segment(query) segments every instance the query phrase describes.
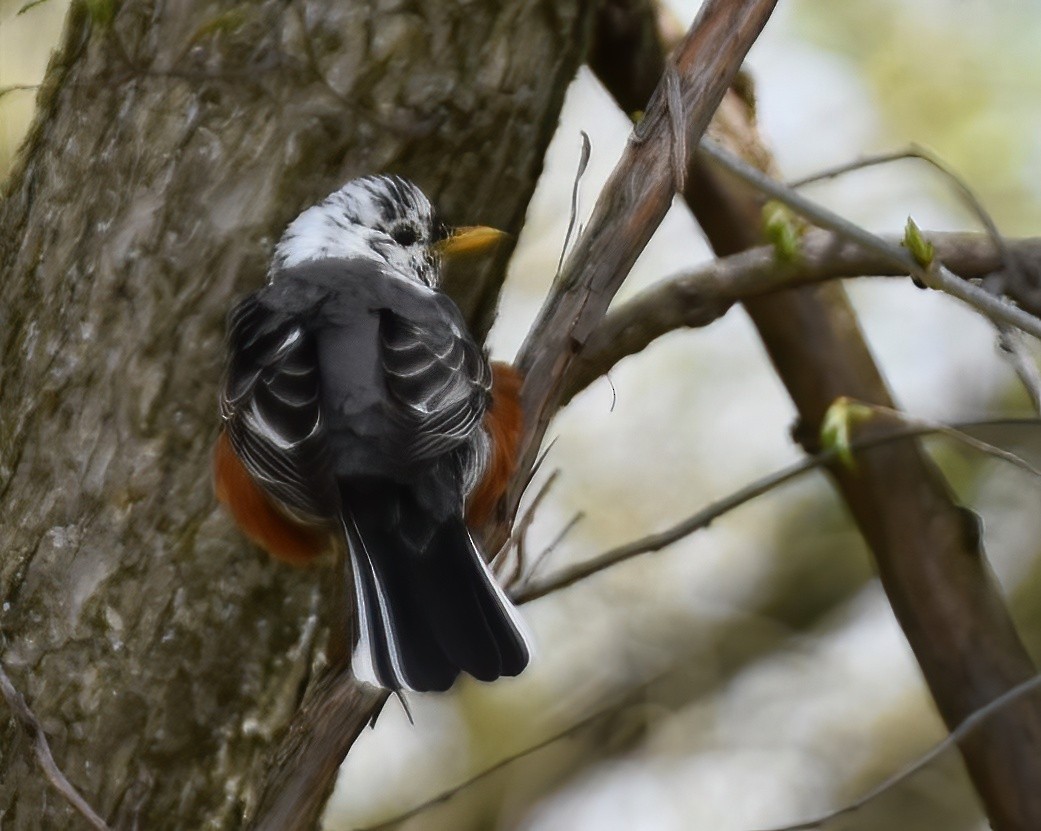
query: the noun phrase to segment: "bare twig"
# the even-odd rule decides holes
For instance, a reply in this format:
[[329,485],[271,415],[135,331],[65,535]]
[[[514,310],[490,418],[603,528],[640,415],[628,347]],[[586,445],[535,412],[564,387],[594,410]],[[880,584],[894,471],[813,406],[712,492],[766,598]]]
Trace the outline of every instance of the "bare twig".
[[865,157],[861,159],[830,168],[789,183],[789,187],[797,188],[855,171],[906,159],[922,161],[937,170],[949,184],[953,185],[963,203],[980,222],[1001,253],[1004,264],[1012,268],[1013,253],[1005,247],[1005,241],[992,217],[968,183],[948,164],[940,156],[917,144],[913,143],[904,149],[893,152]]
[[557,268],[558,275],[562,267],[578,222],[580,186],[591,156],[591,144],[588,134],[584,131],[580,131],[581,139],[581,146],[580,157],[573,182],[569,220]]
[[954,186],[963,202],[982,224],[985,230],[1001,251],[1003,259],[1007,261],[1009,253],[1003,249],[1004,239],[990,215],[974,192],[957,172],[941,158],[922,146],[913,143],[909,146],[899,151],[870,156],[825,170],[789,183],[789,187],[797,188],[859,170],[907,159],[922,161],[933,167],[950,183]]
[[927,766],[944,753],[960,744],[991,717],[1012,703],[1041,688],[1041,675],[1031,678],[1011,688],[969,716],[942,740],[905,768],[887,779],[862,797],[839,809],[811,820],[792,825],[768,829],[768,831],[813,831],[828,825],[836,819],[857,812],[868,804],[907,780]]
[[585,517],[585,511],[578,511],[568,520],[554,538],[543,550],[533,562],[532,567],[528,575],[529,578],[536,574],[550,555],[554,552],[567,536]]
[[1041,319],[1017,307],[1003,301],[981,288],[961,280],[935,258],[927,265],[920,264],[908,251],[885,240],[799,194],[791,188],[762,173],[713,142],[705,140],[701,142],[700,150],[729,172],[762,192],[779,201],[821,227],[828,228],[886,256],[928,287],[943,291],[963,301],[992,320],[1014,326],[1041,340]]
[[535,744],[507,757],[438,795],[421,803],[406,811],[376,825],[365,827],[357,831],[385,831],[431,808],[448,800],[464,789],[484,779],[514,762],[578,732],[595,722],[612,714],[631,703],[635,695],[660,679],[665,673],[659,673],[650,679],[639,684],[628,692],[619,700],[583,718],[559,732]]
[[1007,356],[1009,362],[1020,379],[1031,401],[1035,411],[1041,412],[1041,371],[1038,366],[1037,361],[1025,342],[1022,333],[1009,327],[1002,327],[998,329],[999,333],[998,344],[1000,348]]
[[910,428],[919,428],[923,431],[938,433],[978,451],[1006,462],[1026,472],[1032,476],[1041,479],[1041,471],[1018,455],[972,436],[957,427],[930,420],[911,417],[904,413],[892,408],[849,399],[852,403],[888,417]]
[[1005,247],[1004,238],[993,219],[967,182],[949,165],[941,158],[922,146],[912,143],[907,148],[889,153],[867,156],[857,160],[826,169],[815,174],[790,182],[789,187],[798,188],[852,172],[907,159],[923,161],[940,173],[949,184],[953,185],[959,196],[968,209],[976,216],[1000,252],[1006,266],[1011,258],[1010,252]]
[[[1031,286],[1023,260],[1010,249],[992,217],[968,183],[940,157],[923,147],[913,144],[904,150],[868,157],[829,169],[791,183],[790,187],[797,187],[831,178],[851,172],[906,159],[923,161],[939,172],[954,188],[962,201],[981,223],[1001,255],[1003,268],[1012,280],[994,275],[984,283],[984,287],[996,294],[1008,294],[1022,306],[1036,315],[1039,311],[1036,301],[1036,287]],[[1005,324],[997,323],[1000,347],[1030,396],[1036,410],[1041,411],[1041,375],[1034,357],[1011,328]]]
[[[512,537],[515,541],[515,546],[517,554],[515,566],[510,576],[502,585],[508,590],[517,585],[524,574],[526,561],[526,549],[527,535],[539,507],[560,476],[559,467],[549,475],[534,497],[519,521],[515,524]],[[509,550],[508,544],[501,549],[505,552]]]
[[46,735],[41,724],[7,674],[2,662],[0,662],[0,690],[14,716],[31,740],[36,761],[49,782],[65,801],[79,813],[91,826],[99,831],[110,831],[110,827],[100,816],[69,781],[54,760]]
[[0,87],[0,99],[11,93],[25,91],[37,91],[41,85],[38,84],[17,84]]
[[[517,603],[527,603],[570,586],[599,572],[643,554],[658,551],[702,529],[732,510],[808,472],[835,462],[839,454],[836,450],[827,450],[808,457],[761,478],[716,501],[671,527],[622,545],[559,572],[545,581],[526,587],[513,596]],[[1041,418],[1012,419],[1006,418],[971,421],[952,425],[901,418],[902,426],[885,433],[856,439],[849,443],[852,450],[862,450],[911,437],[941,433],[1009,462],[1041,478],[1041,472],[1016,455],[966,434],[963,430],[996,425],[1041,425]]]
[[[590,337],[568,376],[563,397],[564,402],[603,375],[620,360],[645,348],[655,339],[678,328],[706,326],[724,314],[736,303],[798,286],[849,277],[868,276],[906,276],[906,269],[888,256],[830,231],[813,229],[802,236],[796,261],[780,262],[772,245],[749,249],[657,282],[608,313]],[[1002,268],[1003,252],[986,234],[930,232],[926,234],[939,258],[963,279],[982,278]],[[1003,240],[1003,244],[1018,260],[1041,263],[1041,238]],[[883,237],[889,246],[899,246],[900,238],[894,236]]]

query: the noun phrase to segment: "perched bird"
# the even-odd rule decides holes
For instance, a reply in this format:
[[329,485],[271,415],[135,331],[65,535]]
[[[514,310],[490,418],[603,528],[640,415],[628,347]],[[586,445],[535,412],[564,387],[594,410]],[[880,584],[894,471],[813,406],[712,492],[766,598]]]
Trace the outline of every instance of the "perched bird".
[[358,678],[395,690],[447,690],[461,671],[485,681],[520,673],[529,661],[529,649],[517,612],[494,579],[468,529],[464,509],[469,501],[471,524],[482,522],[500,497],[514,468],[521,426],[518,376],[507,365],[492,365],[468,332],[458,307],[439,289],[442,255],[486,245],[500,233],[484,228],[448,230],[417,186],[393,175],[358,178],[299,215],[288,227],[275,250],[267,285],[241,301],[229,315],[229,359],[220,399],[222,429],[214,454],[216,492],[247,536],[276,557],[295,564],[307,563],[339,537],[346,543],[353,571],[359,636],[352,663]]

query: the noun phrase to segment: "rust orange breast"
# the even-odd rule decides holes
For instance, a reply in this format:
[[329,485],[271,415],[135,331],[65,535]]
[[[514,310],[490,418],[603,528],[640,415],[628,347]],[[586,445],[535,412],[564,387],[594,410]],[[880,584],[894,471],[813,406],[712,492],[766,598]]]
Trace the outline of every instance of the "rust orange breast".
[[330,542],[330,533],[325,529],[301,523],[286,515],[252,479],[235,453],[226,433],[221,432],[215,447],[213,458],[215,490],[218,500],[225,505],[240,528],[247,537],[277,559],[298,566],[307,565],[326,549]]
[[505,492],[516,470],[518,461],[517,456],[523,429],[523,414],[520,398],[522,380],[520,375],[511,365],[499,362],[493,362],[492,402],[484,417],[484,426],[489,435],[491,448],[489,460],[484,475],[469,497],[467,503],[467,524],[475,529],[490,520]]

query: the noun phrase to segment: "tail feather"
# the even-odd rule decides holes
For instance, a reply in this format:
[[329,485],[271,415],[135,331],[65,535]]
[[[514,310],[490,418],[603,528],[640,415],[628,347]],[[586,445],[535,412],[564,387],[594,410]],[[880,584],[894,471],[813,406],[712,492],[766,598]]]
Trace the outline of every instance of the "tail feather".
[[374,557],[353,516],[349,515],[344,522],[354,577],[358,638],[352,661],[353,673],[361,680],[393,690],[410,689],[419,691],[448,690],[460,671],[451,667],[430,631],[418,620],[412,603],[401,602],[400,580],[395,569],[387,569],[378,556]]
[[417,603],[425,609],[436,638],[449,660],[479,680],[490,681],[504,675],[516,675],[528,664],[529,650],[517,612],[495,581],[460,517],[456,517],[440,528],[425,556],[416,565]]
[[360,635],[354,658],[355,675],[390,689],[446,690],[461,671],[485,681],[519,673],[528,664],[529,650],[518,613],[489,572],[460,515],[434,525],[421,551],[402,543],[401,529],[376,512],[346,511],[344,523],[353,568]]

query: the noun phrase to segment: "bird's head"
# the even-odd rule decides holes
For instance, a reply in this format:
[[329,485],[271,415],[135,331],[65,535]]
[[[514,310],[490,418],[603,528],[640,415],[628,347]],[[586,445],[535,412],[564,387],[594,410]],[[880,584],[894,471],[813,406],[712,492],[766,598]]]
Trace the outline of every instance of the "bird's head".
[[503,232],[481,227],[450,229],[441,220],[432,204],[415,184],[399,176],[377,175],[352,180],[318,204],[302,212],[288,227],[276,247],[271,270],[272,274],[308,261],[358,258],[374,260],[387,267],[388,275],[412,280],[435,288],[440,284],[442,256],[489,247],[501,238]]

